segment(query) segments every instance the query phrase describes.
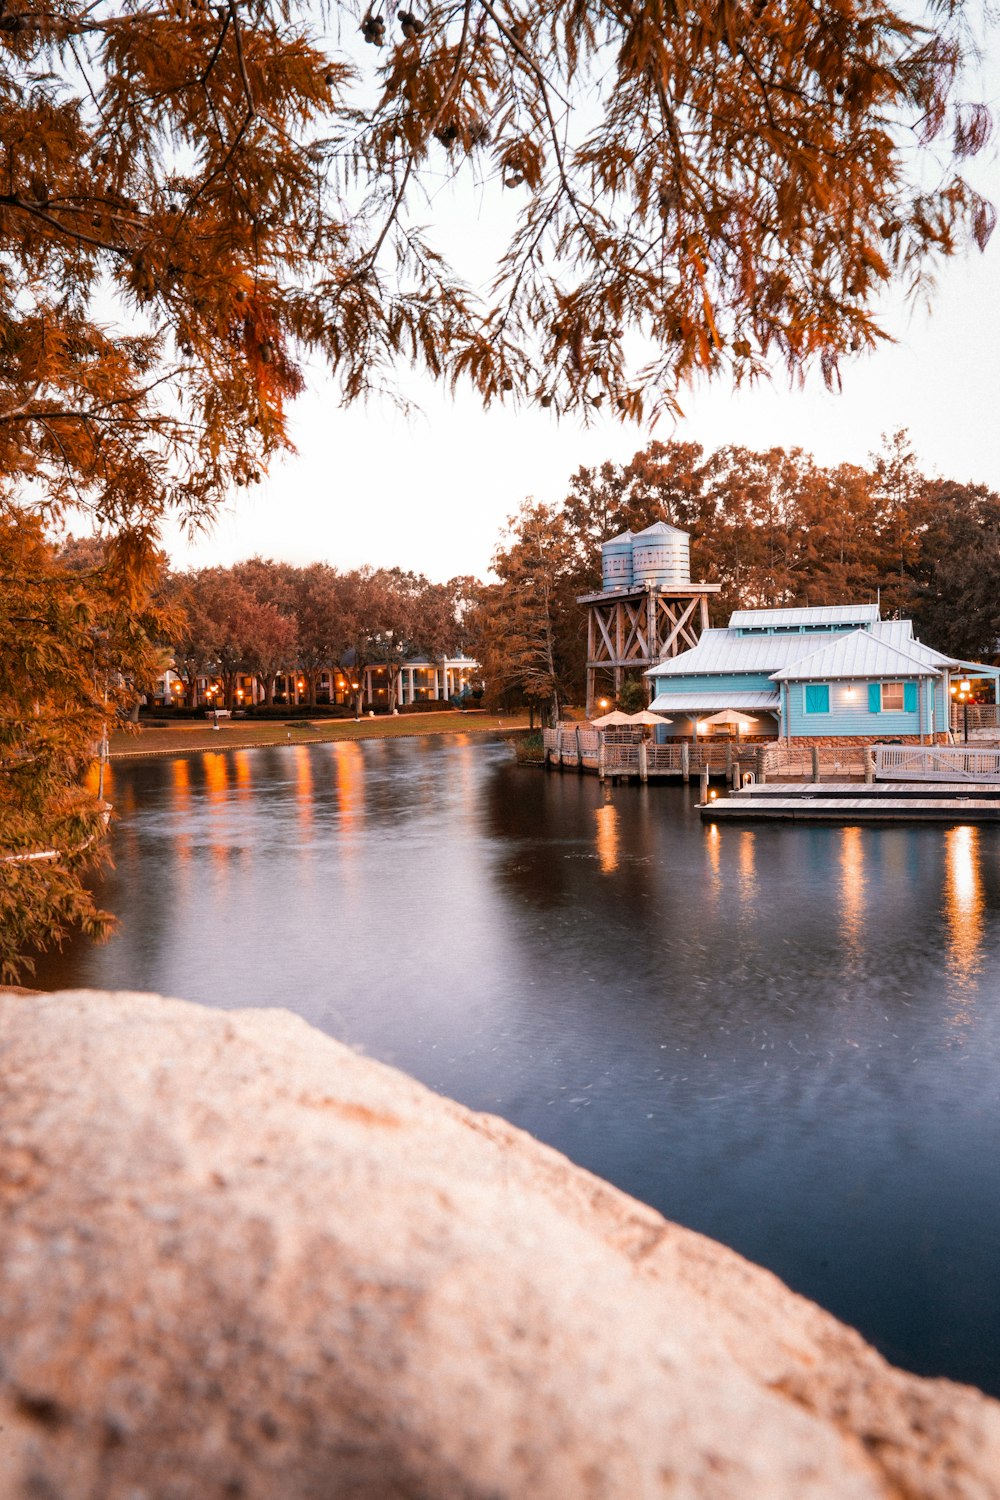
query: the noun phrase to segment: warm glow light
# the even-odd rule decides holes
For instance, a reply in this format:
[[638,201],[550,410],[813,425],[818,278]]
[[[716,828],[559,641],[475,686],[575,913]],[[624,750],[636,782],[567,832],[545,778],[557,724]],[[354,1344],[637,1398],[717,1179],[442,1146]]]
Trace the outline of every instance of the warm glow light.
[[969,693],[971,686],[969,680],[962,680],[959,685],[960,691],[964,693]]
[[597,850],[600,868],[603,873],[612,873],[617,870],[619,863],[619,838],[618,811],[612,803],[606,803],[594,811],[597,825]]
[[845,697],[849,700],[853,700],[856,696],[856,689],[852,686],[848,686],[845,691]]
[[710,789],[708,795],[710,801],[713,801],[717,799],[718,794],[716,789]]
[[699,721],[697,724],[697,733],[706,734],[710,731],[710,726],[707,721]]
[[749,732],[751,726],[749,722],[743,722],[741,721],[738,726],[740,731],[744,733]]
[[599,706],[603,709],[607,709],[609,700],[603,698],[599,700]]

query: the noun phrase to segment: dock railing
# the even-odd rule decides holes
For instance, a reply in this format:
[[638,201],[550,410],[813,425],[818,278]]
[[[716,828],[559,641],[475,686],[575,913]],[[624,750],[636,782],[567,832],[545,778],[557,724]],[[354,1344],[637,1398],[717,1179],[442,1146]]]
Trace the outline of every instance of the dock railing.
[[642,738],[641,732],[627,727],[598,730],[586,726],[567,723],[543,731],[543,741],[547,763],[566,769],[594,770],[610,776],[638,776],[642,779],[665,776],[686,776],[695,780],[706,767],[713,776],[729,776],[736,765],[744,773],[758,772],[760,746],[721,740],[697,744],[689,743],[660,744]]
[[955,746],[901,746],[877,745],[872,747],[875,780],[946,782],[1000,782],[1000,749],[974,748],[963,744]]
[[762,748],[760,769],[765,778],[785,778],[802,780],[864,777],[865,773],[865,747],[852,745],[836,746],[822,746],[770,745]]

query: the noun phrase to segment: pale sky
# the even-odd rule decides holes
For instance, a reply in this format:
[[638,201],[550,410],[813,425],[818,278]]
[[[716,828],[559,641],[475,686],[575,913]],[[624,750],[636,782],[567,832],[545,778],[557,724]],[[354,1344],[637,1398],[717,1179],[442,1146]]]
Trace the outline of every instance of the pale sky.
[[[211,531],[189,540],[173,527],[165,541],[176,567],[228,564],[254,554],[300,564],[320,559],[341,567],[397,564],[441,581],[461,573],[485,576],[504,523],[526,497],[557,504],[578,466],[627,461],[653,438],[699,441],[708,451],[730,442],[757,449],[800,446],[824,464],[866,461],[884,433],[905,427],[924,473],[1000,487],[1000,227],[983,255],[974,249],[942,265],[930,311],[894,303],[881,312],[881,322],[897,341],[874,355],[844,359],[842,394],[827,393],[818,377],[793,392],[781,370],[770,385],[734,395],[723,378],[680,395],[685,416],[675,424],[663,419],[655,429],[617,422],[602,410],[592,427],[537,407],[483,409],[470,392],[452,399],[428,381],[407,385],[422,413],[404,417],[387,402],[341,409],[335,388],[320,369],[310,371],[307,391],[292,408],[291,431],[298,452],[276,463],[260,487],[236,491]],[[512,197],[440,182],[425,204],[441,243],[474,281],[484,274],[515,208]],[[972,182],[994,202],[1000,199],[1000,175],[992,148],[965,168]],[[1000,93],[996,65],[989,61],[982,96]]]

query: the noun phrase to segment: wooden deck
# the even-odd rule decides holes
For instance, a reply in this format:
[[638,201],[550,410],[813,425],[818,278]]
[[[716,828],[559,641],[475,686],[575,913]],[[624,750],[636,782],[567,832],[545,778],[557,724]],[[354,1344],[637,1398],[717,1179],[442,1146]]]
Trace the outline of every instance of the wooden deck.
[[750,820],[810,821],[862,823],[873,822],[1000,822],[1000,788],[997,784],[911,783],[807,783],[751,785],[738,792],[699,804],[700,815],[707,821]]

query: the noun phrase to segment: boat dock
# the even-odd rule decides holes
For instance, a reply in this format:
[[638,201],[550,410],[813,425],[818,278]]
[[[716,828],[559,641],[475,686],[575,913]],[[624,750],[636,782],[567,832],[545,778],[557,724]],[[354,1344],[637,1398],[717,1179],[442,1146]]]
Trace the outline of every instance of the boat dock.
[[724,797],[712,797],[698,805],[702,818],[707,821],[752,820],[784,820],[818,822],[1000,822],[1000,783],[889,781],[866,784],[857,782],[799,783],[769,783],[746,786]]

